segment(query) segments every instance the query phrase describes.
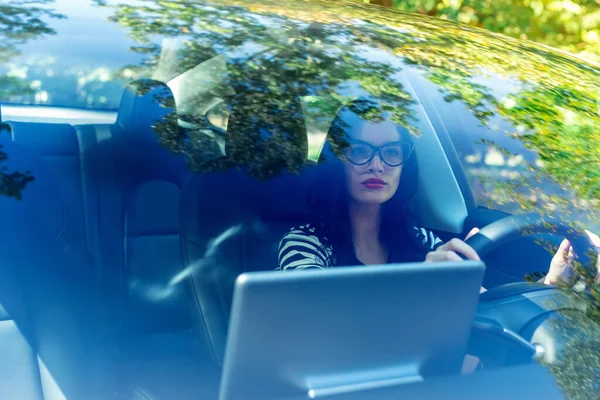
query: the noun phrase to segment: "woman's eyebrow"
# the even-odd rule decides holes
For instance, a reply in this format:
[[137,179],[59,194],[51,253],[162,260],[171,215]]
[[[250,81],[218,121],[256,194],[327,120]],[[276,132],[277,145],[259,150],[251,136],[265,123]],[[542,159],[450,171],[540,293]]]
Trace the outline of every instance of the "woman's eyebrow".
[[373,146],[370,142],[364,140],[358,139],[353,139],[349,142],[352,144],[364,144],[368,145]]

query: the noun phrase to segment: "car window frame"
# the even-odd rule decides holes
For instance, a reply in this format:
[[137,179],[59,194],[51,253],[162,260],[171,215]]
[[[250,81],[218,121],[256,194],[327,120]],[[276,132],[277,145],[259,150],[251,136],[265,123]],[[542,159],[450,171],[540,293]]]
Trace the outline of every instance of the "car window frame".
[[433,129],[439,140],[454,174],[467,209],[469,215],[478,208],[483,208],[476,204],[475,197],[469,183],[467,175],[447,128],[436,107],[431,99],[430,94],[420,83],[419,80],[424,78],[416,76],[414,73],[407,72],[406,75],[420,103],[428,117]]

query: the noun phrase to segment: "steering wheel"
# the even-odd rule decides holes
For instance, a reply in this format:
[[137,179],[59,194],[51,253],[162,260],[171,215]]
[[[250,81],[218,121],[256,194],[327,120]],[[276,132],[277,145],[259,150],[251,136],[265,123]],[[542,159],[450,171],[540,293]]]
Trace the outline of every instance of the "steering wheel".
[[466,241],[483,259],[497,248],[517,238],[538,234],[547,233],[563,236],[570,241],[577,260],[590,270],[591,276],[595,276],[596,254],[596,248],[587,234],[571,226],[560,216],[545,216],[535,213],[529,213],[505,217],[486,226]]
[[[539,283],[517,282],[493,288],[481,294],[470,347],[472,352],[480,357],[484,363],[502,366],[531,361],[532,357],[538,356],[540,348],[557,349],[565,339],[548,327],[547,320],[557,315],[557,311],[566,309],[580,311],[564,303],[548,301],[561,295],[557,288]],[[517,238],[538,234],[549,233],[562,236],[570,241],[576,258],[585,268],[583,278],[588,282],[596,276],[596,264],[597,250],[587,234],[570,226],[562,216],[544,216],[534,213],[509,216],[487,225],[466,241],[484,260],[492,251]],[[490,347],[490,340],[497,341]],[[535,339],[540,336],[544,336],[542,340]],[[544,335],[539,334],[540,330],[544,330]]]

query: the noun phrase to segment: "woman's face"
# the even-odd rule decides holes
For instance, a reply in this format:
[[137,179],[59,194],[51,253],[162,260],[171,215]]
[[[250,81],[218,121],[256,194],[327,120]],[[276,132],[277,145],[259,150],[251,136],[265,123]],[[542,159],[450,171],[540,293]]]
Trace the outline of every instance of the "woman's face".
[[[397,191],[402,171],[402,165],[392,167],[382,161],[380,152],[376,151],[371,161],[361,165],[356,165],[344,159],[348,189],[351,198],[358,203],[369,204],[381,204],[392,198]],[[352,142],[357,143],[366,142],[367,146],[355,149],[358,152],[364,152],[368,145],[378,147],[400,141],[400,135],[395,124],[389,120],[378,123],[366,122],[355,128],[352,135]],[[392,154],[393,149],[384,148],[387,154]],[[353,151],[351,146],[350,151]]]

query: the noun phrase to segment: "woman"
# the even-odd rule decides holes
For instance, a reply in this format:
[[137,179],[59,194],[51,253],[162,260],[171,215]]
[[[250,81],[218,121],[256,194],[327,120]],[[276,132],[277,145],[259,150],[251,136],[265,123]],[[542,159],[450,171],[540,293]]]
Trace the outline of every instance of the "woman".
[[[480,260],[476,251],[460,239],[453,239],[445,243],[432,232],[412,225],[409,221],[406,204],[415,193],[418,171],[410,133],[389,120],[389,115],[380,113],[379,120],[372,121],[373,107],[367,108],[371,117],[369,121],[359,117],[360,109],[365,110],[364,103],[353,103],[340,111],[332,124],[328,134],[330,138],[344,138],[349,142],[334,172],[321,177],[310,196],[313,218],[304,225],[292,228],[281,240],[279,248],[279,269],[284,271],[341,266],[366,265],[421,261],[461,261],[461,255],[468,259]],[[547,284],[554,284],[560,279],[569,279],[572,274],[570,244],[564,240],[552,261],[549,272],[542,281]],[[588,232],[594,244],[600,245],[600,238]],[[467,237],[476,233],[476,228]]]

